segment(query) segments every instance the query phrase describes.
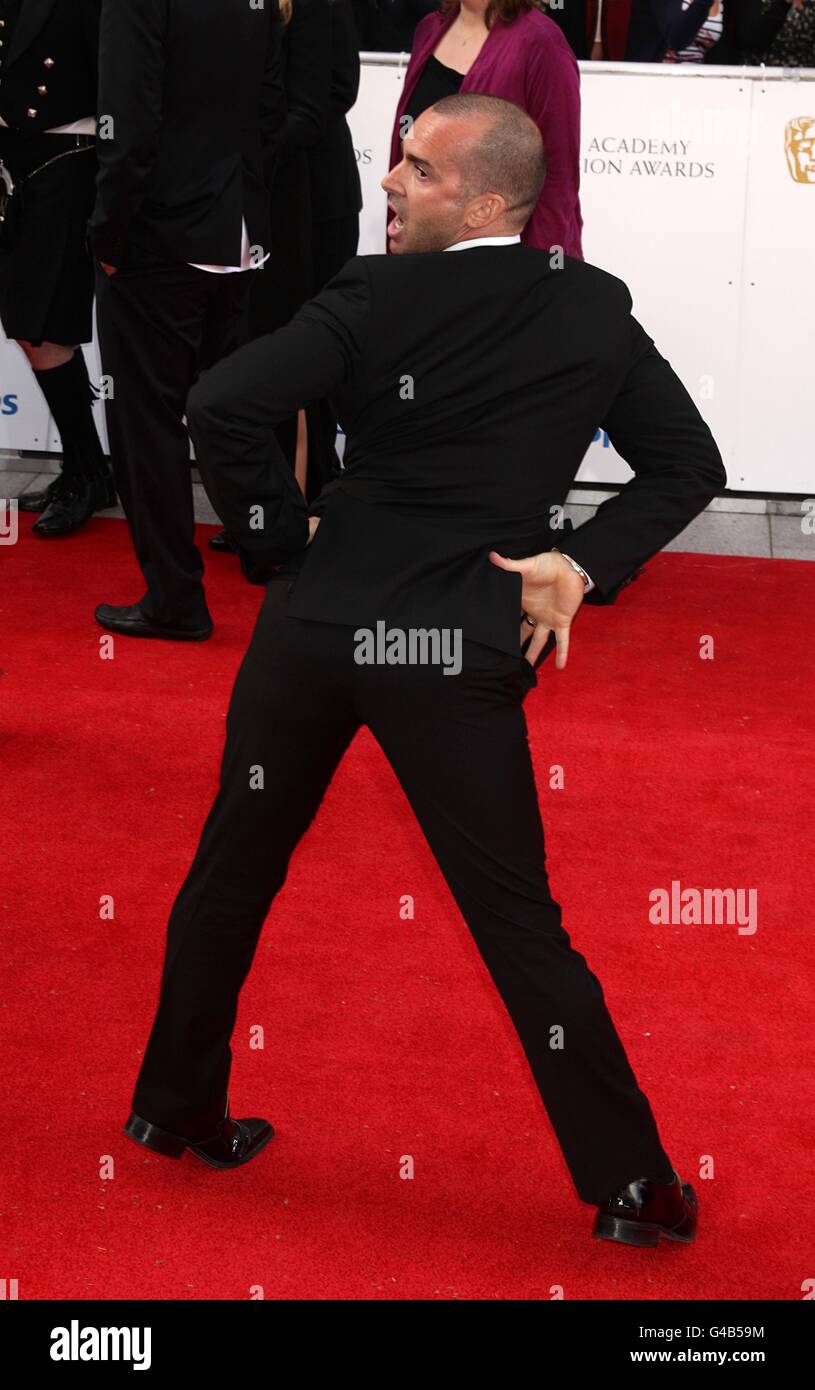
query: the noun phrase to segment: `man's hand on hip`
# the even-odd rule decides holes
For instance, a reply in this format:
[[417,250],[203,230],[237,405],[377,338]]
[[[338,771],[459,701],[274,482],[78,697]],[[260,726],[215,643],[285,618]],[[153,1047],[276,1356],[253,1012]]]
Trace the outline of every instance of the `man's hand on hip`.
[[584,580],[559,553],[552,551],[516,560],[501,556],[497,551],[491,551],[488,558],[500,568],[522,574],[521,611],[535,621],[532,627],[522,615],[520,633],[521,645],[532,634],[531,641],[525,655],[532,666],[542,651],[551,631],[555,635],[557,646],[556,669],[564,669],[568,656],[570,626],[582,602],[585,590]]

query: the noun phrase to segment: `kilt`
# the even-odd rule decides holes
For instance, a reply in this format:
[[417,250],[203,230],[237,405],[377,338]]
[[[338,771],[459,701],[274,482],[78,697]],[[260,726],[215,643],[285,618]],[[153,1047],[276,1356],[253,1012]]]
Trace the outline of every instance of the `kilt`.
[[0,128],[0,157],[15,182],[55,156],[67,154],[35,176],[23,189],[22,220],[14,247],[0,250],[0,322],[7,337],[38,345],[46,341],[73,347],[92,340],[93,264],[86,246],[86,229],[95,199],[96,157],[92,138],[69,135],[29,134]]

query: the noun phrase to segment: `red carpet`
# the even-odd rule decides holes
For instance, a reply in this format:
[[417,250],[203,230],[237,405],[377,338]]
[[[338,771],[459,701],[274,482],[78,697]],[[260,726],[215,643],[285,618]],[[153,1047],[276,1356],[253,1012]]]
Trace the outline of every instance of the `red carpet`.
[[[233,1112],[268,1115],[279,1132],[261,1158],[232,1174],[151,1156],[120,1134],[155,1005],[167,914],[189,864],[216,782],[228,693],[263,592],[244,583],[232,558],[210,557],[207,579],[217,635],[202,646],[117,641],[114,661],[100,660],[96,602],[133,602],[142,591],[123,523],[99,520],[67,542],[36,543],[22,514],[20,543],[2,551],[0,694],[4,818],[1,904],[7,977],[0,1019],[4,1063],[2,1273],[19,1281],[19,1298],[247,1299],[261,1285],[267,1299],[521,1299],[746,1298],[801,1299],[801,1282],[812,1275],[812,742],[814,566],[800,562],[671,554],[658,557],[616,606],[580,614],[566,672],[547,667],[525,703],[556,892],[573,941],[596,971],[674,1163],[700,1192],[701,1229],[695,1246],[642,1251],[590,1240],[593,1209],[577,1200],[516,1038],[398,784],[373,739],[363,730],[340,769],[266,925],[234,1037]],[[650,925],[648,893],[675,880],[685,886],[758,889],[758,927]],[[415,921],[399,919],[400,896],[415,896]],[[551,765],[565,767],[565,789],[549,789]],[[702,635],[714,637],[715,660],[699,660]],[[101,896],[113,895],[115,920],[99,919]],[[402,1155],[415,1159],[414,1180],[399,1179]],[[250,1028],[265,1029],[265,1049],[249,1048]]]

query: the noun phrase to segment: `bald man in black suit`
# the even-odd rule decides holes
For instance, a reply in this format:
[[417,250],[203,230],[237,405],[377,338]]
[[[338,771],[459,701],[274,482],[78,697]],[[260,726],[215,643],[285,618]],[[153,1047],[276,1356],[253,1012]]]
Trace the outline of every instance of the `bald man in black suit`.
[[[588,264],[522,245],[518,237],[545,177],[538,129],[519,108],[491,96],[450,97],[421,115],[385,185],[391,205],[392,255],[357,257],[282,330],[254,343],[206,374],[190,396],[189,416],[203,475],[252,580],[268,585],[258,623],[233,692],[219,792],[171,917],[161,998],[126,1129],[132,1138],[165,1154],[193,1153],[222,1167],[249,1161],[272,1136],[267,1121],[228,1116],[229,1041],[238,999],[264,920],[339,762],[359,726],[370,727],[394,768],[515,1025],[580,1198],[596,1205],[595,1235],[642,1245],[694,1239],[697,1197],[673,1168],[606,1008],[600,984],[565,932],[546,877],[544,840],[522,706],[550,634],[565,666],[572,621],[590,585],[607,596],[694,517],[727,482],[718,449],[687,392],[635,318],[625,284]],[[274,422],[325,393],[333,396],[348,437],[344,471],[307,510],[290,473],[272,451]],[[635,477],[560,549],[553,526],[598,423],[633,468]]]

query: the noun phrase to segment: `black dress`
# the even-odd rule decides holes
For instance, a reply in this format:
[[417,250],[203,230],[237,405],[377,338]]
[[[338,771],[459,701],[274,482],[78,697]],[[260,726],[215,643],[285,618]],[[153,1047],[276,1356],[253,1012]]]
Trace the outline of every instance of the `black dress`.
[[6,125],[0,127],[0,159],[15,184],[34,176],[22,185],[21,213],[11,246],[0,248],[0,318],[6,337],[41,344],[44,340],[72,347],[92,340],[93,267],[86,245],[86,227],[94,203],[96,170],[95,141],[91,134],[51,134],[48,129],[95,115],[99,5],[92,0],[59,0],[42,26],[19,26],[30,0],[0,0],[3,42],[0,51],[0,113]]
[[431,55],[426,64],[406,108],[405,114],[409,115],[414,121],[429,107],[444,98],[458,92],[463,81],[464,75],[444,65]]
[[255,338],[283,326],[316,291],[311,230],[313,218],[309,169],[309,152],[324,139],[328,124],[331,83],[329,0],[293,0],[291,18],[283,29],[282,46],[283,77],[287,111],[280,144],[280,151],[271,185],[271,256],[262,269],[252,272],[250,304],[250,337]]
[[309,150],[309,174],[311,190],[314,292],[318,292],[357,251],[360,213],[363,200],[356,155],[346,115],[357,102],[360,78],[359,39],[352,0],[332,0],[329,9],[330,65],[330,97],[326,130],[322,139]]
[[[309,149],[309,172],[312,214],[312,261],[315,295],[357,254],[362,193],[356,155],[346,115],[357,101],[360,78],[360,40],[356,25],[354,0],[332,0],[329,9],[330,67],[330,98],[325,136]],[[307,411],[308,433],[307,501],[312,501],[337,474],[340,467],[336,451],[337,417],[331,402],[326,400],[309,407]]]
[[[263,269],[252,272],[249,312],[249,336],[254,339],[281,328],[320,288],[315,261],[314,213],[310,164],[313,152],[320,149],[329,133],[332,90],[330,0],[293,0],[291,19],[283,29],[282,58],[287,111],[280,151],[271,186],[271,254]],[[309,414],[309,441],[306,487],[308,501],[318,495],[332,467],[326,460],[323,434],[311,421],[320,417],[316,408]],[[296,413],[276,427],[275,435],[291,467],[295,466],[298,417]]]

